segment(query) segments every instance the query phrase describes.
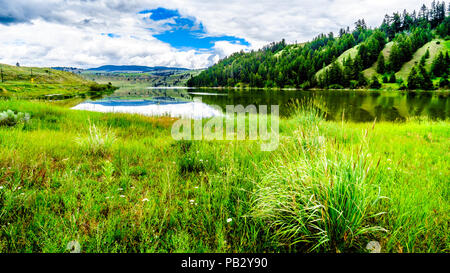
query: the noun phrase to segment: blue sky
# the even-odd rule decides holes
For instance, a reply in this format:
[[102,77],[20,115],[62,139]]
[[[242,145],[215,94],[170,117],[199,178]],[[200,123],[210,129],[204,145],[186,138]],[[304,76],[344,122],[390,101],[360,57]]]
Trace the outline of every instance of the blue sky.
[[214,37],[208,36],[204,26],[201,22],[197,22],[195,18],[191,17],[185,17],[181,16],[178,10],[171,10],[160,7],[156,9],[139,11],[139,14],[148,14],[150,19],[154,21],[168,21],[163,25],[169,28],[169,29],[161,33],[153,35],[156,38],[161,41],[169,44],[173,47],[182,50],[188,50],[192,49],[199,50],[212,50],[216,42],[221,41],[226,41],[232,44],[247,46],[251,44],[244,39],[232,36],[220,36]]

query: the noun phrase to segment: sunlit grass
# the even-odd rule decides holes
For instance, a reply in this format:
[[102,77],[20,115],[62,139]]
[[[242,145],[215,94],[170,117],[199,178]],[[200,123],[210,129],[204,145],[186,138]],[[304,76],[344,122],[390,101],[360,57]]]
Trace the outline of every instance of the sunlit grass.
[[307,106],[290,118],[281,120],[280,149],[270,153],[261,151],[256,141],[174,141],[169,134],[174,119],[167,117],[157,118],[135,115],[94,113],[65,109],[52,104],[0,99],[0,112],[10,109],[15,112],[30,113],[29,123],[10,127],[0,127],[0,252],[65,252],[69,242],[79,242],[82,252],[276,252],[297,251],[364,252],[366,242],[373,240],[380,242],[383,252],[449,252],[449,163],[450,129],[448,121],[410,120],[403,123],[353,123],[324,121],[320,113]]

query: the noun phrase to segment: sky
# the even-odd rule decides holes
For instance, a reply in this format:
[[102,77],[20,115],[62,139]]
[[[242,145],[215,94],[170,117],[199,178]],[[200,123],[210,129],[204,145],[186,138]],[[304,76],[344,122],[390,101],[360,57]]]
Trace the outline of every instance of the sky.
[[19,63],[24,66],[52,67],[57,66],[88,68],[104,65],[134,65],[179,67],[196,69],[208,67],[234,52],[256,50],[267,44],[284,38],[289,43],[309,41],[320,33],[338,32],[339,28],[353,27],[356,20],[363,18],[370,27],[378,27],[387,13],[417,10],[424,4],[430,6],[432,0],[288,0],[107,0],[0,0],[0,63],[13,64]]

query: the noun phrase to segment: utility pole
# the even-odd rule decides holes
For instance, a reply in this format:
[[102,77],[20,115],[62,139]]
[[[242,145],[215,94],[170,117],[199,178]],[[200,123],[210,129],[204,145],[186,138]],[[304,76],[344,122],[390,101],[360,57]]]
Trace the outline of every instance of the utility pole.
[[3,71],[2,67],[0,67],[1,77],[1,81],[3,84],[4,80]]

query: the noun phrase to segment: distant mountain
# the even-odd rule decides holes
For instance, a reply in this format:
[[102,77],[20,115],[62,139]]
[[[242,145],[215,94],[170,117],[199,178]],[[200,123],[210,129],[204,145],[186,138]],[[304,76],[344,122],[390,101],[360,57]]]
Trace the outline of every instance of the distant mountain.
[[190,69],[183,68],[165,67],[161,66],[151,67],[145,66],[123,65],[117,66],[119,65],[107,65],[96,68],[87,69],[88,71],[92,71],[113,72],[150,72],[168,70],[186,71]]

